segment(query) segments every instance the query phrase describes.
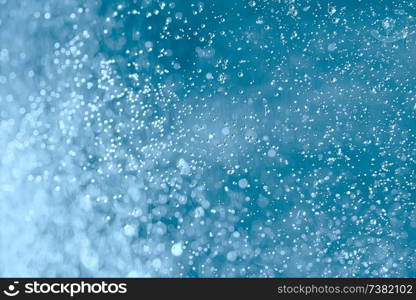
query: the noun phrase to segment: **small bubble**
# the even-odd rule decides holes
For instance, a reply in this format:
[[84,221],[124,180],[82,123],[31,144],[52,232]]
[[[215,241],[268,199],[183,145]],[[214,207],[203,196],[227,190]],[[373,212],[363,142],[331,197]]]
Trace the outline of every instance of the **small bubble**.
[[239,187],[243,189],[247,188],[249,184],[248,185],[248,180],[244,178],[242,179],[240,179],[238,183]]
[[177,256],[178,256],[182,255],[183,251],[183,249],[182,242],[177,242],[179,243],[175,243],[171,248],[171,251],[172,255]]

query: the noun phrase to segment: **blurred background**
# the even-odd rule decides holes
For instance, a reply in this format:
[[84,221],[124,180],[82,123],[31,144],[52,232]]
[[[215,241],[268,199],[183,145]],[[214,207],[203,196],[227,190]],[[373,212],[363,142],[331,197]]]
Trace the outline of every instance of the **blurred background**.
[[413,1],[340,0],[336,1],[282,0],[165,0],[104,0],[98,1],[0,0],[0,276],[89,277],[416,277],[415,138],[416,11]]

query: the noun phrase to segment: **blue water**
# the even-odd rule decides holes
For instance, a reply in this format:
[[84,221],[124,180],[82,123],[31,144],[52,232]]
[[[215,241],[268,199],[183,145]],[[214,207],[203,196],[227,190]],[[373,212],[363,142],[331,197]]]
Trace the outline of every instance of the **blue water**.
[[0,276],[186,277],[416,277],[415,139],[416,121],[416,7],[412,1],[341,0],[337,1],[263,0],[90,1],[0,0]]

